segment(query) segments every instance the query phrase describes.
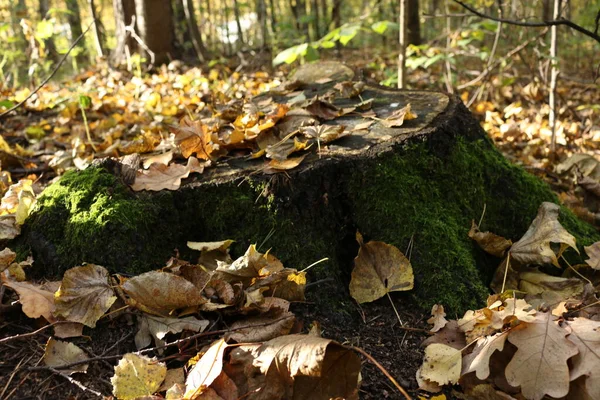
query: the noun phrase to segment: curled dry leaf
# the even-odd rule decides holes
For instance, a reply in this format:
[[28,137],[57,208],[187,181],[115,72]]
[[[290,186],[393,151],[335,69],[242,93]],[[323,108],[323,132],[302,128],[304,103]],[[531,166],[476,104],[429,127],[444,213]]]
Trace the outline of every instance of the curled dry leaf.
[[293,313],[287,311],[283,312],[270,312],[265,314],[236,321],[231,326],[232,333],[229,336],[229,338],[239,343],[247,343],[267,341],[277,337],[289,334],[295,322],[295,317]]
[[502,332],[489,336],[482,337],[477,339],[477,343],[472,353],[465,356],[463,362],[464,367],[463,368],[462,375],[475,371],[478,379],[485,380],[490,374],[490,358],[495,351],[502,351],[505,343],[508,336],[506,332]]
[[549,313],[543,313],[537,312],[535,321],[528,323],[523,323],[520,329],[513,330],[508,337],[509,341],[517,347],[517,351],[507,366],[505,371],[507,380],[510,385],[521,388],[521,392],[526,399],[540,400],[546,395],[556,398],[566,396],[569,391],[569,369],[567,360],[578,353],[577,346],[566,338],[568,331],[558,325],[554,317]]
[[479,229],[475,223],[475,221],[472,221],[472,226],[468,234],[471,239],[475,240],[482,249],[488,253],[500,258],[504,258],[506,251],[512,246],[512,241],[508,240],[503,237],[494,234],[490,232],[480,232]]
[[[87,360],[88,358],[85,352],[80,348],[72,343],[57,340],[50,338],[46,344],[45,351],[43,358],[45,365],[54,368],[73,363]],[[86,364],[81,364],[61,370],[67,373],[72,374],[78,372],[86,372],[88,365]]]
[[600,270],[600,242],[597,242],[589,246],[584,247],[584,249],[589,258],[584,261],[591,267],[596,270]]
[[143,397],[152,395],[160,388],[161,384],[166,377],[167,369],[164,363],[160,363],[155,359],[130,353],[124,355],[117,365],[114,369],[115,373],[111,380],[114,396],[120,400],[132,400]]
[[269,254],[264,254],[257,251],[255,245],[250,245],[245,254],[237,259],[232,263],[228,265],[223,263],[220,263],[216,271],[224,272],[236,276],[246,278],[250,278],[269,275],[276,272],[283,270],[283,266],[277,258]]
[[462,361],[461,351],[449,346],[442,344],[435,343],[428,346],[425,350],[424,360],[422,365],[416,373],[421,379],[429,381],[439,385],[444,385],[449,383],[454,384],[458,382],[461,372],[461,359]]
[[207,300],[196,287],[195,285],[184,278],[170,273],[157,271],[151,271],[126,280],[121,286],[124,291],[129,297],[130,304],[145,311],[162,315],[167,315],[173,310],[181,308],[197,306],[206,303]]
[[4,285],[16,291],[19,296],[19,301],[22,306],[22,311],[30,318],[36,318],[43,317],[50,322],[54,320],[53,314],[55,307],[54,293],[43,289],[40,285],[24,282],[8,281],[3,278],[2,280]]
[[435,304],[432,308],[431,315],[433,316],[427,320],[427,323],[432,324],[433,326],[430,331],[431,333],[437,332],[445,326],[448,321],[445,318],[446,314],[442,305]]
[[527,231],[519,241],[513,244],[510,250],[510,257],[522,264],[553,264],[559,268],[557,256],[550,246],[550,243],[560,243],[561,247],[559,255],[564,251],[566,247],[571,247],[578,252],[575,238],[563,228],[558,219],[560,207],[554,203],[544,202],[540,207],[537,215]]
[[145,314],[138,317],[139,328],[135,338],[135,343],[138,350],[149,346],[153,337],[156,347],[165,343],[161,340],[169,333],[178,333],[187,330],[195,332],[202,332],[209,325],[209,321],[205,320],[199,320],[194,317],[179,318],[163,317],[154,316],[154,315]]
[[54,296],[56,307],[55,315],[64,317],[68,321],[81,323],[89,327],[93,328],[102,315],[109,309],[116,299],[112,288],[110,284],[108,271],[104,267],[92,264],[72,268],[66,271],[59,289]]
[[364,244],[361,235],[357,231],[357,240],[360,246],[359,252],[354,261],[355,265],[352,274],[350,285],[350,295],[359,303],[372,302],[393,291],[401,291],[412,290],[414,283],[414,277],[411,264],[397,247],[381,242],[373,241]]
[[390,115],[384,119],[380,120],[380,123],[386,127],[389,128],[402,126],[405,121],[411,120],[417,118],[417,115],[411,111],[411,106],[409,102],[406,106],[396,110]]
[[169,190],[177,190],[181,185],[182,179],[187,178],[191,172],[202,173],[205,165],[200,163],[196,158],[190,157],[186,165],[175,164],[167,165],[160,163],[155,163],[150,166],[148,170],[137,170],[135,181],[131,187],[135,191],[148,190],[152,191]]
[[227,345],[223,339],[219,339],[211,344],[210,348],[204,353],[200,359],[189,372],[186,381],[185,399],[193,399],[205,392],[209,387],[221,373],[223,368],[223,355]]
[[576,345],[579,351],[571,360],[572,366],[570,373],[570,380],[573,381],[583,376],[585,377],[585,387],[587,392],[591,399],[596,399],[600,398],[600,382],[599,378],[600,368],[600,322],[582,318],[575,318],[567,323],[572,332],[567,338]]
[[179,147],[183,156],[188,159],[192,154],[196,153],[197,157],[203,160],[213,160],[219,157],[223,152],[220,148],[217,135],[213,133],[210,127],[200,121],[191,121],[187,118],[180,120],[180,126],[171,130],[175,137],[175,142]]
[[12,250],[8,248],[4,248],[0,253],[0,272],[1,272],[8,268],[13,262],[16,258],[16,253],[12,251]]
[[297,157],[289,158],[283,161],[278,161],[280,160],[273,159],[269,162],[264,170],[264,174],[272,174],[286,170],[290,170],[299,166],[307,155],[307,154]]

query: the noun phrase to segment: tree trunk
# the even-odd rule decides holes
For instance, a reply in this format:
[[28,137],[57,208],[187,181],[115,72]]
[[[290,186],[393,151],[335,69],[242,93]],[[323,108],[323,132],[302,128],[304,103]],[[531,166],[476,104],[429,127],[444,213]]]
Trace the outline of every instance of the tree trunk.
[[145,46],[144,51],[151,60],[153,59],[155,64],[161,64],[167,62],[175,57],[174,40],[174,30],[171,5],[169,0],[135,0],[136,23],[140,38]]
[[306,41],[309,38],[308,25],[305,21],[306,15],[306,5],[305,0],[291,0],[290,4],[295,20],[297,29],[304,37]]
[[260,38],[261,36],[260,45],[261,51],[267,48],[268,39],[267,22],[266,7],[265,0],[256,0],[256,11],[260,28]]
[[407,29],[406,24],[406,16],[407,0],[400,0],[399,5],[399,35],[398,78],[398,88],[401,89],[405,88],[406,84],[406,33]]
[[137,44],[129,32],[125,28],[130,27],[135,30],[135,5],[134,0],[113,0],[113,7],[115,18],[115,26],[116,46],[112,53],[111,60],[113,64],[118,65],[124,61],[127,54],[131,54],[137,50]]
[[276,17],[277,12],[275,6],[274,0],[269,0],[270,15],[271,29],[272,34],[275,34],[277,30],[277,15]]
[[[44,39],[44,45],[46,52],[47,58],[55,62],[57,61],[57,55],[58,55],[54,41],[51,36],[50,38]],[[47,16],[49,8],[48,0],[39,0],[39,14],[40,20],[44,20]]]
[[238,1],[234,1],[234,5],[233,7],[235,20],[238,32],[238,40],[241,48],[242,47],[243,47],[245,43],[244,34],[241,24],[240,19],[239,2]]
[[205,62],[207,58],[207,54],[208,52],[203,42],[201,34],[198,28],[198,25],[196,20],[194,8],[192,0],[183,0],[183,7],[185,14],[185,16],[190,33],[192,42],[196,53],[200,62]]
[[[67,15],[67,19],[70,27],[71,37],[71,41],[76,40],[82,33],[81,17],[79,5],[77,0],[65,0],[65,4],[69,12]],[[84,37],[77,46],[78,52],[75,58],[79,67],[85,62],[87,57],[87,53],[85,45],[85,39]]]
[[88,0],[89,9],[92,19],[96,20],[94,27],[94,43],[98,56],[104,57],[105,53],[104,48],[104,36],[102,32],[102,24],[100,19],[96,12],[95,1],[93,0]]
[[417,45],[421,45],[420,19],[419,6],[419,0],[407,0],[407,13],[406,17],[407,19],[406,25],[407,31],[407,40],[408,44]]

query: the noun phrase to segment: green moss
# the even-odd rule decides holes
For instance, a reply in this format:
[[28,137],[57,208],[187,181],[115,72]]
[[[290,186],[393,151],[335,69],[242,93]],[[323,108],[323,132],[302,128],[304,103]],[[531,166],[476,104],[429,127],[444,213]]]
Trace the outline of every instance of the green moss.
[[[484,255],[467,236],[472,219],[478,220],[486,207],[482,228],[516,240],[525,232],[543,201],[556,201],[556,197],[546,184],[505,160],[487,140],[469,141],[460,139],[441,151],[433,149],[429,143],[420,143],[379,159],[355,172],[349,181],[352,204],[353,219],[360,230],[370,239],[386,241],[404,250],[413,236],[412,262],[415,273],[415,288],[412,294],[426,309],[437,302],[456,312],[481,307],[489,292],[486,285],[500,260]],[[569,211],[563,210],[561,222],[577,237],[581,244],[598,240],[599,236],[590,226],[577,220]]]

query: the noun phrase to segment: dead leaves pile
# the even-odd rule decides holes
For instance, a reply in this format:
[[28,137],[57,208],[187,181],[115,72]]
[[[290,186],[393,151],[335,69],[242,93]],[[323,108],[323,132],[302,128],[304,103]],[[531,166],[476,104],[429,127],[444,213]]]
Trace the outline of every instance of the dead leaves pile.
[[[546,396],[555,398],[600,399],[600,382],[596,376],[600,363],[600,310],[595,288],[600,282],[594,272],[600,262],[598,251],[600,242],[585,248],[589,258],[586,265],[570,266],[562,255],[567,246],[577,251],[575,240],[558,222],[559,206],[543,202],[530,228],[516,244],[489,232],[480,232],[474,223],[469,234],[486,252],[505,258],[498,268],[492,286],[496,293],[488,298],[487,307],[474,311],[468,310],[460,320],[446,321],[442,306],[436,305],[432,310],[432,317],[428,322],[434,325],[431,331],[436,333],[424,342],[425,356],[423,364],[416,375],[421,389],[433,392],[439,391],[443,385],[459,383],[464,391],[463,398],[472,399],[486,398],[495,399],[507,398],[540,400]],[[540,271],[538,266],[551,265],[561,268],[561,262],[569,267],[562,276],[552,276]]]
[[[31,318],[42,318],[54,325],[54,335],[47,341],[43,361],[47,367],[61,369],[65,374],[86,373],[89,357],[80,347],[64,339],[81,336],[84,325],[93,329],[101,318],[116,318],[127,308],[136,319],[138,330],[134,340],[139,352],[125,354],[117,365],[112,379],[113,393],[118,399],[134,399],[163,392],[167,399],[237,399],[244,396],[255,399],[307,398],[326,399],[337,397],[357,400],[361,360],[354,352],[333,341],[314,335],[297,334],[296,318],[289,308],[291,302],[304,300],[305,272],[287,268],[272,254],[259,252],[253,244],[244,255],[234,260],[229,255],[230,240],[219,242],[188,242],[189,247],[200,252],[198,263],[193,264],[172,258],[163,269],[131,277],[111,276],[103,266],[88,264],[66,270],[62,281],[39,284],[27,282],[25,272],[31,261],[17,263],[15,253],[8,249],[0,251],[1,283],[14,291],[25,315]],[[230,321],[224,337],[205,347],[183,368],[168,369],[164,363],[145,355],[150,351],[159,356],[165,353],[168,335],[185,333],[180,341],[191,335],[200,338],[210,325],[215,326],[223,317]]]

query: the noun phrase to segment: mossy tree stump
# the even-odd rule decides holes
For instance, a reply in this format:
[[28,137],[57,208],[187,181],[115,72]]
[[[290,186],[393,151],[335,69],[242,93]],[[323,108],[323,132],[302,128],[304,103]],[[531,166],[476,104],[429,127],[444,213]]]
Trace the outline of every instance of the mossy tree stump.
[[[333,276],[342,294],[346,291],[353,260],[358,248],[354,238],[357,230],[368,240],[385,241],[404,251],[412,239],[411,259],[415,275],[415,288],[411,293],[425,309],[437,302],[456,312],[481,306],[488,293],[487,283],[500,260],[484,254],[466,237],[473,219],[478,219],[486,207],[482,228],[516,240],[526,231],[542,201],[557,201],[547,185],[507,161],[495,148],[482,129],[457,97],[437,92],[396,90],[368,84],[361,94],[363,100],[374,99],[372,108],[378,116],[386,116],[409,102],[419,118],[404,123],[400,128],[387,128],[377,122],[367,131],[346,136],[321,149],[320,155],[315,148],[298,168],[274,175],[261,174],[262,162],[233,159],[206,170],[203,175],[191,178],[177,191],[133,192],[111,173],[99,168],[69,173],[46,190],[24,228],[24,233],[17,243],[22,252],[30,250],[36,259],[36,275],[56,276],[66,269],[84,262],[100,264],[118,272],[138,273],[160,267],[178,250],[183,258],[193,260],[196,254],[186,248],[186,241],[236,240],[234,255],[240,255],[250,243],[262,244],[261,251],[269,249],[289,267],[301,269],[324,256],[330,260],[311,270],[313,280]],[[345,80],[352,76],[352,70],[339,64],[327,63],[298,71],[296,78],[310,84],[303,89],[307,99],[331,89],[335,82],[319,84],[324,76]],[[584,245],[598,239],[596,231],[563,209],[560,222]],[[362,118],[346,116],[330,122],[350,128],[362,122]],[[272,93],[275,102],[285,102],[287,95]],[[300,123],[302,117],[287,117],[290,123]],[[342,108],[349,99],[340,99],[335,103]]]

